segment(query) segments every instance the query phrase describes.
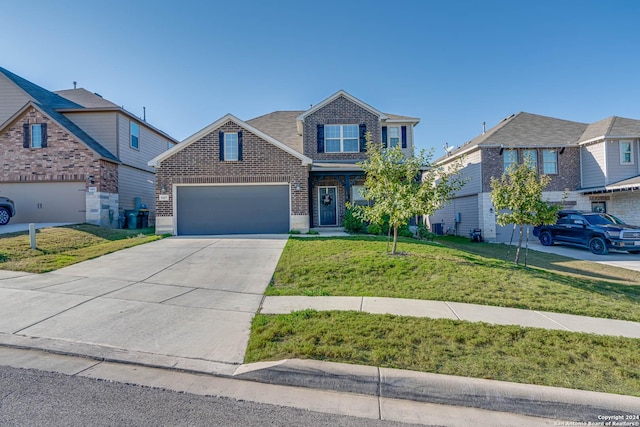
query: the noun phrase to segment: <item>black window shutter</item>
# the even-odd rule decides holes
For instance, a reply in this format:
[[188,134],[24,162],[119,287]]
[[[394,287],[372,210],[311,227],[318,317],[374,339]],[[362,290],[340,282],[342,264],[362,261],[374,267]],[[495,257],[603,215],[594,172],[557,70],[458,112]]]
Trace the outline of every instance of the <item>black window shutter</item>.
[[402,148],[407,148],[407,128],[406,126],[402,126],[401,129],[401,138]]
[[383,148],[387,148],[387,140],[388,142],[387,133],[387,128],[388,127],[384,126],[382,128],[382,144]]
[[42,148],[46,148],[47,146],[47,125],[46,123],[42,123],[41,126],[41,133],[42,137],[41,146]]
[[29,124],[28,123],[24,123],[23,126],[23,148],[29,148],[30,146]]
[[360,124],[359,127],[359,151],[361,152],[365,152],[366,150],[366,124]]
[[324,125],[322,124],[318,124],[317,127],[317,149],[318,153],[322,153],[325,151],[324,149],[325,143],[324,145],[325,140],[324,135]]
[[238,160],[241,161],[243,160],[243,146],[242,131],[239,131],[238,134]]
[[220,161],[224,161],[224,132],[220,131],[219,134],[219,159]]

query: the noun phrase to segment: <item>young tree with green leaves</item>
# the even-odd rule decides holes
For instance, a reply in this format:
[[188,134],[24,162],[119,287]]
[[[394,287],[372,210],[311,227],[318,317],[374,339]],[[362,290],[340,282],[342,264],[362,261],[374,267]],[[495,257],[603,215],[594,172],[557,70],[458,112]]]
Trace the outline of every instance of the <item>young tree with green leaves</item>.
[[418,155],[406,156],[400,147],[382,148],[379,144],[371,142],[371,135],[367,133],[367,160],[358,163],[366,174],[366,178],[361,194],[366,200],[373,202],[368,206],[352,206],[357,217],[374,224],[382,224],[384,219],[388,218],[390,230],[393,230],[393,244],[391,254],[396,254],[398,229],[407,224],[411,218],[417,215],[431,215],[444,204],[464,185],[464,181],[458,174],[462,163],[456,162],[448,168],[435,166],[430,163],[433,153],[422,150]]
[[525,225],[529,224],[533,225],[554,224],[557,218],[557,214],[560,208],[558,205],[552,205],[542,199],[542,193],[552,179],[546,175],[540,175],[530,159],[526,158],[522,164],[512,164],[499,179],[491,177],[491,196],[496,213],[496,220],[499,225],[513,224],[519,227],[519,238],[514,262],[518,265],[523,239],[523,233]]

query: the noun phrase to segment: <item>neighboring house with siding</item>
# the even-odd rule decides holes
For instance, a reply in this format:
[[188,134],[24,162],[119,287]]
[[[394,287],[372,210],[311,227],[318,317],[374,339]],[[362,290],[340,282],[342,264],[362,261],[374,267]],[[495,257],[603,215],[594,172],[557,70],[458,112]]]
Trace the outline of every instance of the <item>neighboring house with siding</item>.
[[9,197],[15,201],[17,214],[12,222],[85,222],[114,227],[118,225],[118,215],[126,209],[134,209],[136,197],[151,210],[155,212],[154,169],[148,166],[148,161],[178,142],[170,136],[108,100],[84,89],[73,89],[56,92],[51,92],[0,67],[0,156],[3,166],[0,172],[0,195]]
[[310,228],[342,226],[346,202],[360,199],[358,189],[364,182],[364,173],[357,163],[366,159],[365,136],[370,131],[374,143],[401,147],[407,154],[414,153],[413,129],[420,121],[416,118],[384,113],[341,90],[307,110],[278,111],[245,121],[229,114],[217,120],[150,162],[156,169],[157,215],[156,232],[181,235],[200,234],[284,233],[290,230],[306,231]]
[[438,228],[447,233],[467,236],[471,228],[482,228],[483,237],[489,241],[508,242],[512,239],[513,225],[503,227],[496,224],[496,215],[491,199],[491,177],[499,178],[511,163],[522,163],[526,157],[531,159],[539,174],[550,175],[551,181],[542,195],[548,202],[561,203],[568,208],[583,210],[602,210],[618,216],[631,223],[640,224],[639,197],[632,190],[640,188],[640,170],[638,166],[638,140],[640,136],[640,121],[613,117],[590,125],[522,112],[504,119],[497,125],[434,162],[443,166],[462,157],[464,165],[462,173],[468,180],[466,184],[447,205],[428,218],[431,228]]

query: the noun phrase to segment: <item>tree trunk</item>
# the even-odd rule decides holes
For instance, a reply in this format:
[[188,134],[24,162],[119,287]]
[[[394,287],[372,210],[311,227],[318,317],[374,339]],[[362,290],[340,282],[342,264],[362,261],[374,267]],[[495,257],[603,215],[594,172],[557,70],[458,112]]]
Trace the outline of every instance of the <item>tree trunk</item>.
[[393,240],[392,255],[394,255],[396,254],[397,242],[398,231],[398,227],[396,224],[393,228]]
[[515,264],[518,265],[519,263],[520,252],[522,244],[523,238],[523,226],[521,223],[519,226],[519,237],[517,249],[516,248]]

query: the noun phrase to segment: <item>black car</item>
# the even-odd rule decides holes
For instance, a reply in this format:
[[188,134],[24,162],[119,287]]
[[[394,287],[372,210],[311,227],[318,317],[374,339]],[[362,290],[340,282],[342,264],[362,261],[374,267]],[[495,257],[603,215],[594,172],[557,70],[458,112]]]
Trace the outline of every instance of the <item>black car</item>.
[[626,224],[614,216],[606,213],[586,212],[571,210],[564,210],[559,212],[556,224],[536,226],[533,231],[534,236],[538,237],[542,245],[550,246],[557,242],[575,244],[588,247],[592,253],[600,255],[607,254],[610,249],[624,250],[633,253],[640,253],[640,227]]
[[11,217],[15,216],[15,207],[13,201],[5,197],[0,197],[0,225],[4,225],[8,223]]

